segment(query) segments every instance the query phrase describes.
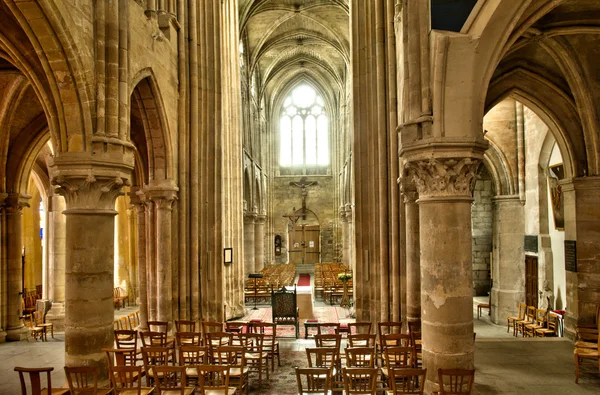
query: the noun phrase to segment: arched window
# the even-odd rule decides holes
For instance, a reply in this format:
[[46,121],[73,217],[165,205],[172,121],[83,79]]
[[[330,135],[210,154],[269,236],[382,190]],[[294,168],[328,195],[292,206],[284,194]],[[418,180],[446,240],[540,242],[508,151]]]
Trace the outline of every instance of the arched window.
[[280,117],[280,158],[279,163],[282,174],[326,174],[330,162],[329,155],[328,117],[325,113],[324,101],[310,85],[302,84],[295,88],[284,101]]

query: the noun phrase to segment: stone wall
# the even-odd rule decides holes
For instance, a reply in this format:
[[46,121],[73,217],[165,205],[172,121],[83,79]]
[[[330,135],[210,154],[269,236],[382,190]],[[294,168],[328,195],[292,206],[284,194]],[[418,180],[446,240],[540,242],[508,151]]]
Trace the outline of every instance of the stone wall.
[[[335,206],[334,191],[336,187],[334,177],[330,176],[311,176],[306,178],[308,182],[317,181],[318,184],[307,187],[306,208],[314,213],[307,215],[306,219],[299,218],[297,225],[303,224],[310,225],[320,225],[321,237],[321,261],[332,261],[338,255],[337,251],[341,249],[341,236],[339,223]],[[268,256],[274,256],[274,263],[288,263],[288,227],[290,220],[284,216],[302,208],[302,192],[299,187],[290,185],[290,182],[299,182],[302,176],[282,176],[272,179],[269,186],[272,199],[272,206],[270,210],[270,221],[272,225],[273,232],[267,235],[266,248],[273,250],[275,235],[280,235],[282,239],[282,250],[281,255],[277,256],[266,254]]]
[[473,291],[475,296],[487,296],[490,289],[490,254],[492,250],[492,229],[493,209],[491,200],[494,194],[491,177],[486,167],[483,167],[479,175],[480,177],[475,184],[474,193],[474,202],[472,206],[472,222],[473,280]]

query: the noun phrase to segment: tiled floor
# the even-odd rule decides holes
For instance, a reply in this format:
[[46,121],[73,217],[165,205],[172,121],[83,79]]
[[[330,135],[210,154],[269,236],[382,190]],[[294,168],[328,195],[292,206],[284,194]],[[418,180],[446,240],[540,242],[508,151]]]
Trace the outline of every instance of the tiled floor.
[[[475,361],[476,375],[474,393],[484,395],[502,394],[551,395],[600,394],[600,378],[596,375],[582,375],[579,384],[574,383],[573,344],[565,338],[531,339],[515,338],[506,332],[506,326],[493,325],[486,314],[478,321],[475,306],[481,300],[474,300],[474,327],[477,335]],[[19,394],[18,374],[13,370],[15,366],[53,366],[55,370],[52,376],[53,386],[62,386],[65,382],[63,367],[64,363],[64,333],[55,333],[55,339],[51,339],[47,342],[24,341],[16,343],[11,342],[0,345],[0,395]],[[313,339],[280,339],[282,350],[301,351],[314,344]],[[129,308],[116,313],[128,313],[136,308]]]

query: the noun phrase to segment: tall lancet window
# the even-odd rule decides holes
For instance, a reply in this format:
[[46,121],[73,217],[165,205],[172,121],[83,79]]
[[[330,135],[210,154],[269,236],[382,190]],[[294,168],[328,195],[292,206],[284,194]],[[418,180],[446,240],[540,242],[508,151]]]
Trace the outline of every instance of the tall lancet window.
[[280,121],[280,174],[326,174],[330,161],[329,147],[328,118],[325,112],[324,101],[313,88],[306,84],[302,84],[295,88],[284,101],[281,112]]

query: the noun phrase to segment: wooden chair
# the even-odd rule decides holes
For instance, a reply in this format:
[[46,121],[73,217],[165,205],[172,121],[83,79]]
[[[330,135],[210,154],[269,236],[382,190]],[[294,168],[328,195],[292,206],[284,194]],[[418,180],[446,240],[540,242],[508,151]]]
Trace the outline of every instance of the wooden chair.
[[146,384],[149,388],[151,385],[153,380],[155,379],[154,368],[158,366],[166,366],[169,364],[170,354],[170,349],[166,347],[142,347],[142,351],[143,363],[146,374]]
[[393,346],[385,347],[384,354],[383,365],[381,368],[382,377],[385,388],[392,389],[391,383],[390,370],[395,369],[405,369],[416,368],[416,355],[414,347]]
[[137,380],[142,374],[142,366],[109,366],[110,378],[115,395],[131,395],[135,394],[140,395],[148,395],[153,393],[155,387],[141,387],[141,380]]
[[44,338],[47,342],[47,334],[48,328],[51,332],[51,337],[54,338],[53,325],[53,323],[46,323],[45,320],[44,311],[35,311],[33,314],[35,321],[35,326],[43,328],[43,332]]
[[347,337],[347,343],[348,347],[376,347],[376,334],[349,334]]
[[352,323],[348,323],[348,328],[349,332],[348,335],[363,334],[371,334],[372,324],[371,322],[354,322]]
[[301,368],[295,367],[295,371],[298,390],[298,394],[302,395],[309,394],[315,394],[330,395],[332,390],[332,383],[331,370],[327,368]]
[[389,379],[392,389],[385,394],[388,395],[411,394],[417,395],[421,395],[423,394],[427,370],[425,369],[398,369],[394,368],[389,370]]
[[186,366],[169,366],[161,365],[159,366],[154,366],[153,369],[154,381],[159,395],[162,394],[166,395],[171,394],[191,395],[195,392],[195,387],[186,386]]
[[176,333],[177,332],[195,332],[196,330],[196,322],[191,320],[175,320]]
[[252,328],[259,333],[263,333],[265,335],[263,344],[264,350],[268,352],[271,360],[271,371],[274,371],[274,360],[276,356],[278,361],[278,366],[281,366],[280,359],[280,354],[279,343],[276,338],[277,334],[277,325],[273,323],[253,323]]
[[[69,388],[59,388],[53,389],[51,381],[51,373],[54,369],[53,367],[31,368],[19,367],[15,367],[14,371],[18,372],[21,386],[21,395],[27,395],[26,382],[25,384],[24,373],[29,375],[31,391],[31,395],[59,394],[64,395],[69,394]],[[41,377],[41,373],[46,373],[46,383],[47,387],[42,389]]]
[[295,328],[295,337],[298,338],[299,334],[299,311],[297,305],[296,292],[296,288],[294,285],[294,291],[288,291],[286,287],[284,287],[277,291],[272,290],[271,293],[272,317],[272,322],[279,325],[293,325]]
[[376,341],[376,351],[378,358],[383,356],[383,348],[382,344],[383,336],[395,333],[401,333],[402,329],[402,321],[389,321],[387,322],[379,322],[377,325],[377,331],[378,337]]
[[135,365],[138,360],[141,360],[141,351],[138,345],[138,332],[134,330],[115,330],[114,333],[115,344],[117,349],[127,349],[135,351],[126,357],[130,358],[130,356],[134,358],[134,360],[127,364],[129,365]]
[[98,368],[96,367],[85,366],[75,367],[69,367],[65,366],[64,368],[67,379],[70,392],[70,395],[83,395],[87,394],[100,395],[106,395],[112,393],[112,388],[98,388]]
[[203,345],[203,338],[201,332],[176,332],[176,344],[178,348],[184,345],[194,345],[199,346]]
[[546,318],[546,311],[543,309],[536,309],[536,314],[534,322],[530,324],[526,324],[523,329],[523,337],[534,337],[536,329],[540,329],[545,328]]
[[198,367],[199,381],[198,388],[201,394],[215,394],[232,395],[236,393],[237,388],[229,386],[229,366],[211,365],[200,365]]
[[137,330],[137,329],[140,324],[135,313],[131,313],[127,315],[128,323],[129,321],[129,326],[131,330]]
[[475,369],[442,369],[438,369],[439,387],[439,391],[435,391],[431,394],[445,395],[447,394],[458,395],[467,395],[471,394],[474,379]]
[[30,315],[26,321],[24,316],[23,321],[24,324],[28,329],[31,336],[37,341],[38,337],[42,339],[44,342],[44,338],[45,328],[39,327],[35,325],[35,321],[33,317]]
[[202,331],[205,337],[208,333],[215,332],[224,332],[224,326],[223,322],[215,322],[205,321],[203,322],[202,323]]
[[240,395],[248,391],[249,375],[249,368],[246,363],[245,356],[245,348],[241,346],[222,346],[215,349],[217,355],[216,364],[230,367],[229,374],[230,385],[236,387]]
[[510,329],[512,326],[514,331],[514,328],[515,322],[520,321],[524,319],[527,307],[526,303],[519,303],[518,308],[518,312],[517,316],[509,316],[507,320],[507,331],[508,333]]
[[535,306],[527,306],[527,308],[525,316],[523,320],[515,321],[514,324],[514,331],[513,335],[516,336],[521,332],[524,336],[524,326],[529,324],[534,323],[536,310]]
[[422,365],[422,333],[419,331],[411,331],[410,334],[410,346],[415,349],[415,363],[414,367],[419,369]]
[[588,348],[577,348],[577,346],[574,350],[575,368],[575,382],[578,383],[579,378],[582,367],[586,367],[586,371],[588,373],[587,366],[591,366],[589,372],[597,374],[599,373],[600,361],[600,353],[598,349]]
[[338,383],[342,384],[342,379],[340,365],[341,367],[339,349],[329,347],[313,348],[309,348],[307,347],[305,351],[307,356],[308,366],[312,368],[314,367],[330,369],[332,380],[332,389],[336,388]]
[[179,348],[179,358],[178,356],[179,366],[186,366],[186,378],[187,380],[186,385],[191,384],[198,384],[198,375],[197,366],[200,365],[209,364],[208,351],[207,347],[194,345],[181,345]]
[[216,348],[221,346],[228,345],[232,345],[233,338],[233,334],[226,332],[209,332],[205,334],[205,344],[208,348],[209,355],[211,363],[214,361],[214,353]]
[[264,350],[264,339],[265,335],[260,333],[250,333],[246,335],[249,341],[249,343],[246,349],[245,356],[250,372],[257,372],[259,379],[259,387],[262,383],[262,372],[265,371],[267,380],[269,380],[269,353]]
[[341,345],[341,339],[342,341],[341,335],[337,334],[318,334],[314,336],[314,338],[316,347],[334,347],[339,353]]
[[487,309],[489,315],[491,312],[490,305],[491,307],[491,293],[490,291],[488,299],[488,303],[479,303],[477,306],[477,318],[480,319],[482,312],[482,310]]
[[535,336],[540,337],[553,336],[557,336],[558,324],[558,315],[554,313],[549,313],[547,319],[547,328],[539,328],[535,329]]
[[346,361],[346,367],[352,367],[373,368],[375,359],[375,347],[354,347],[345,349]]
[[420,318],[419,320],[413,321],[408,321],[407,324],[408,328],[408,332],[409,334],[413,332],[421,332],[421,323]]
[[344,368],[342,373],[345,391],[344,395],[361,394],[367,394],[376,395],[376,382],[378,373],[378,369],[374,368]]

